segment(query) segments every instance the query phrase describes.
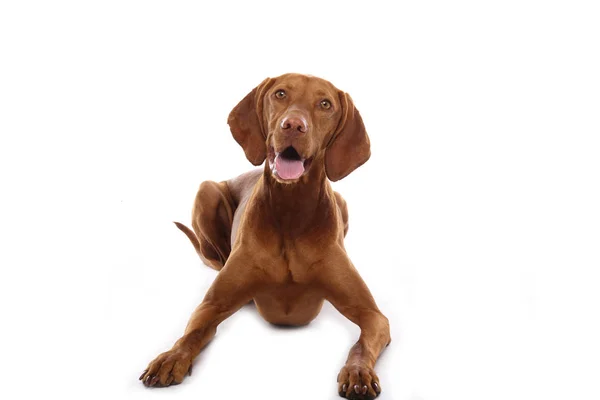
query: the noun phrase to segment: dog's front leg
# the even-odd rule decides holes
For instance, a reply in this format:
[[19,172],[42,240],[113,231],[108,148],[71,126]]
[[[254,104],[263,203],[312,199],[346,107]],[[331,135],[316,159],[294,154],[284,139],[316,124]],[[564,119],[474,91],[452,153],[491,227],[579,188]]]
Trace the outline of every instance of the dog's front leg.
[[192,360],[198,355],[203,347],[214,337],[218,325],[251,300],[258,284],[258,270],[252,267],[248,255],[232,253],[228,261],[211,286],[201,304],[196,308],[189,321],[184,334],[173,346],[169,351],[161,354],[152,361],[139,378],[147,386],[167,386],[174,384],[181,383],[187,373],[191,373]]
[[341,250],[323,264],[322,273],[319,274],[321,282],[326,297],[338,311],[360,327],[361,333],[358,341],[351,349],[345,365],[341,370],[338,376],[338,393],[343,397],[350,399],[373,399],[378,396],[381,391],[381,386],[378,378],[374,371],[375,363],[382,351],[391,341],[390,331],[388,319],[380,312],[368,288],[351,262],[344,251]]

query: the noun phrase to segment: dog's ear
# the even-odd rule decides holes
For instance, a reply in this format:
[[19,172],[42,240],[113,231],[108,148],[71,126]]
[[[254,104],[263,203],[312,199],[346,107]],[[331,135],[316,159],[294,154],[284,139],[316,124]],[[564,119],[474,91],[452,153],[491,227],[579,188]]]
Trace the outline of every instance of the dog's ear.
[[363,122],[359,112],[355,107],[349,95],[340,91],[338,95],[340,99],[342,112],[338,126],[327,147],[325,154],[325,167],[328,178],[332,181],[337,181],[345,177],[368,160],[370,156],[370,142]]
[[247,158],[252,164],[257,166],[262,164],[266,157],[266,133],[264,132],[262,116],[264,94],[273,83],[273,79],[267,78],[249,93],[236,105],[230,113],[228,119],[228,123],[233,136],[243,149]]

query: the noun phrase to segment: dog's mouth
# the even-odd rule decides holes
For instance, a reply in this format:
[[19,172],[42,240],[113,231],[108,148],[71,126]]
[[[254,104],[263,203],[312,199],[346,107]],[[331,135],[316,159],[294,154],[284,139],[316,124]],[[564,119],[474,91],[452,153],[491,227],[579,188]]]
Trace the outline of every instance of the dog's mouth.
[[269,150],[269,165],[274,176],[284,181],[292,181],[301,177],[308,169],[313,158],[304,159],[292,145],[280,152],[276,152],[272,146]]

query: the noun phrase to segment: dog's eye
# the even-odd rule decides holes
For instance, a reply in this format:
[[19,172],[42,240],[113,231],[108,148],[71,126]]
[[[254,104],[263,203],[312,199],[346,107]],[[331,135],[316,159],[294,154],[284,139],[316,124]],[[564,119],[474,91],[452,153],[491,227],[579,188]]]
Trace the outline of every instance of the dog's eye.
[[279,99],[284,99],[286,96],[286,94],[284,90],[278,90],[275,94],[275,96]]
[[330,109],[331,107],[331,102],[328,100],[323,100],[320,102],[320,106],[324,109]]

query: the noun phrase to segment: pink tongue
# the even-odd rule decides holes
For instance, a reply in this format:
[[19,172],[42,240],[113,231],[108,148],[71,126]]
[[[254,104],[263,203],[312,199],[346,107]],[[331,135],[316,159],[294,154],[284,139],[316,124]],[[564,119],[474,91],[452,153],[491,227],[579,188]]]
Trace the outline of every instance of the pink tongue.
[[304,172],[304,168],[303,161],[299,160],[291,160],[287,159],[277,156],[275,160],[275,167],[280,178],[285,179],[296,179],[300,177]]

